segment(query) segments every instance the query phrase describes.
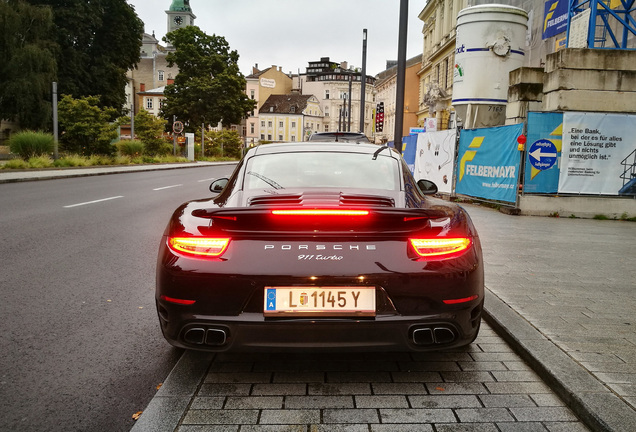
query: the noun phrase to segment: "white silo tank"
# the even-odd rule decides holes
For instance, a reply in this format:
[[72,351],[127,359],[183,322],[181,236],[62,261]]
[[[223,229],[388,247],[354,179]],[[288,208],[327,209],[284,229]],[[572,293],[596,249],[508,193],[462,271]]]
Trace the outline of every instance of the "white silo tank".
[[497,4],[486,4],[467,8],[460,11],[457,18],[456,43],[452,103],[465,128],[491,127],[504,124],[509,82],[509,72],[523,66],[524,62],[528,14],[521,8]]

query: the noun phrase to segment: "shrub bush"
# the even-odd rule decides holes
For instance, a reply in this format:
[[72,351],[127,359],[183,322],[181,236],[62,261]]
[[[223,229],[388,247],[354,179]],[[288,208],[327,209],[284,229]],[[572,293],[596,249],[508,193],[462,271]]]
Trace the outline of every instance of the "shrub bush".
[[15,154],[19,155],[22,159],[27,160],[30,158],[52,153],[54,149],[54,139],[53,135],[43,132],[29,131],[25,131],[14,134],[10,137],[9,142],[10,151]]
[[125,156],[135,157],[140,156],[144,153],[144,145],[141,141],[137,140],[122,140],[115,144],[118,150],[120,155]]
[[53,159],[47,155],[45,156],[41,156],[33,157],[29,158],[28,163],[30,168],[45,168],[52,167],[53,165]]
[[29,168],[29,164],[24,160],[22,159],[13,159],[8,161],[3,165],[3,169],[25,169]]

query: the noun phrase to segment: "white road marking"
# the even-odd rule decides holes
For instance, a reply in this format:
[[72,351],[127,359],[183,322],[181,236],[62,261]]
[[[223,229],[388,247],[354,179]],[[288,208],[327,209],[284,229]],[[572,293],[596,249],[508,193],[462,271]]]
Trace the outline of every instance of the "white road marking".
[[184,185],[180,184],[177,184],[179,185],[164,186],[166,187],[156,188],[152,190],[154,191],[158,191],[173,188],[179,187]]
[[116,197],[111,197],[98,200],[74,204],[66,206],[63,207],[65,208],[71,208],[86,205],[112,200],[120,198],[123,198],[123,196],[114,196]]
[[206,179],[198,180],[198,182],[203,182],[212,181],[216,179],[214,178],[208,178],[210,179]]

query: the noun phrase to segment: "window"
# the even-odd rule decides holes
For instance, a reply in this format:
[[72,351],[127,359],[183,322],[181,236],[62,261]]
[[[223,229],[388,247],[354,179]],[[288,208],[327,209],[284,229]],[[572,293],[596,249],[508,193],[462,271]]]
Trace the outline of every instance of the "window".
[[290,109],[290,113],[294,113],[296,112],[296,108],[295,106],[291,106]]
[[260,137],[261,140],[264,140],[265,139],[265,135],[263,134],[261,134]]
[[242,126],[242,135],[240,136],[246,136],[247,134],[247,130],[246,126]]
[[265,126],[265,121],[261,121],[261,127],[264,128]]
[[329,125],[327,124],[324,125],[324,130],[325,132],[329,132]]
[[250,96],[253,101],[255,98],[255,90],[250,90]]
[[269,134],[268,133],[267,138],[270,142],[272,140],[272,136],[273,135]]
[[324,99],[329,99],[330,97],[330,92],[329,90],[325,90],[325,95]]
[[271,128],[272,126],[272,121],[268,121],[268,127]]
[[283,128],[284,126],[283,122],[281,120],[279,123],[279,128]]
[[279,141],[283,141],[283,135],[279,135],[278,138]]
[[327,117],[329,117],[329,107],[327,106],[325,106],[324,112],[324,116]]
[[292,135],[291,137],[291,141],[294,142],[296,141],[296,139],[295,135]]
[[160,70],[158,72],[158,80],[160,81],[164,81],[164,71]]
[[153,109],[153,99],[151,98],[147,98],[146,101],[146,108],[149,109]]
[[255,125],[252,121],[250,124],[250,134],[254,134],[255,132]]
[[291,123],[291,128],[294,129],[296,128],[296,123],[297,122],[293,121]]

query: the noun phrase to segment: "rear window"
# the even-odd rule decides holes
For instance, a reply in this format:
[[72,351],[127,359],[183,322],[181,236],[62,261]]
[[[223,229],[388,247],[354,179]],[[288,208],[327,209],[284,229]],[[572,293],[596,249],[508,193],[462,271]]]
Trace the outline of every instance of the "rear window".
[[256,156],[248,160],[245,173],[244,189],[258,189],[273,188],[277,189],[298,187],[303,188],[311,187],[322,188],[366,188],[386,190],[399,190],[399,165],[397,160],[391,157],[380,155],[374,160],[372,155],[357,153],[300,152],[298,153],[272,154]]

